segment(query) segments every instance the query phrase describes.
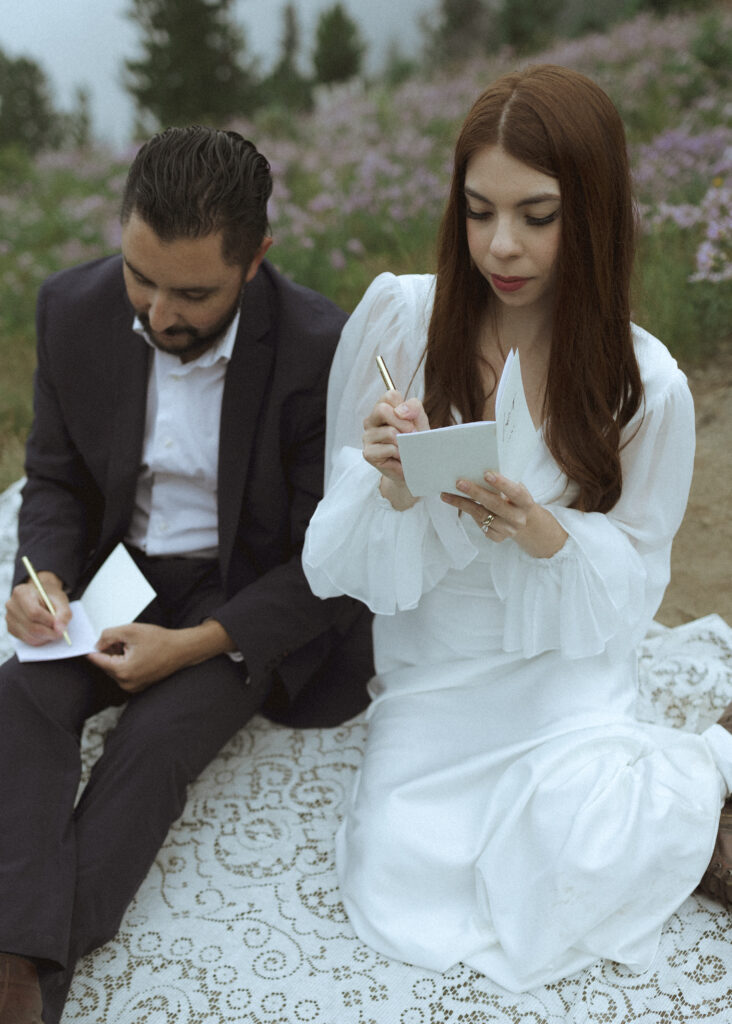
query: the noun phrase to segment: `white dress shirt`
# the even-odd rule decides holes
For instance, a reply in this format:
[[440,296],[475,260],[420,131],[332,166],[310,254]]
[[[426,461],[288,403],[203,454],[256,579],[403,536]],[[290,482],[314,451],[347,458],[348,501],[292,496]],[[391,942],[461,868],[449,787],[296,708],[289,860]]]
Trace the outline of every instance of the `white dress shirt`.
[[232,353],[239,322],[238,313],[223,338],[212,348],[188,363],[183,363],[178,356],[163,352],[153,346],[137,317],[132,326],[155,350],[149,373],[145,432],[133,515],[126,541],[151,556],[216,557],[218,552],[217,476],[221,406],[226,372]]

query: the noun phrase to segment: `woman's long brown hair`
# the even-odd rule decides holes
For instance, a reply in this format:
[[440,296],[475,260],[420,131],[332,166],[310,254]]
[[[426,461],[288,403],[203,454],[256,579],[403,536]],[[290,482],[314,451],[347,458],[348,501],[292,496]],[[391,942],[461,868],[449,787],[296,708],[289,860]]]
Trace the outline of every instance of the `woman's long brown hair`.
[[642,385],[631,339],[629,291],[634,251],[635,227],[625,135],[619,115],[606,94],[586,76],[558,66],[542,65],[502,77],[480,96],[469,113],[456,144],[451,191],[439,234],[436,288],[425,358],[425,409],[433,427],[452,423],[451,407],[455,406],[464,420],[481,419],[486,396],[476,364],[479,327],[496,301],[488,284],[471,261],[467,243],[464,185],[467,164],[476,151],[498,143],[510,156],[559,181],[562,208],[556,296],[549,363],[542,416],[545,441],[559,465],[580,490],[575,506],[585,511],[607,512],[621,494],[620,432],[642,404]]

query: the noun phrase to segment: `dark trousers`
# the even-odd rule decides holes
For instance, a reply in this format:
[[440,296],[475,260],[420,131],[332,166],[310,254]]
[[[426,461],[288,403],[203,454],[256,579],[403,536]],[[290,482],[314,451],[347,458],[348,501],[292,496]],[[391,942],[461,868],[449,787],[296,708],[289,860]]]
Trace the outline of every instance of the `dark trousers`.
[[[18,663],[15,657],[0,667],[0,950],[34,958],[39,964],[45,1024],[59,1022],[77,958],[114,937],[124,913],[155,858],[172,822],[182,813],[187,788],[228,739],[258,711],[270,688],[246,683],[246,670],[224,655],[183,670],[129,698],[112,681],[83,658],[43,663]],[[151,560],[137,558],[159,596],[142,618],[173,628],[198,624],[220,600],[217,570],[213,563],[182,559]],[[123,701],[125,706],[117,725],[106,737],[104,749],[76,807],[75,802],[80,776],[80,737],[85,720],[105,706]]]

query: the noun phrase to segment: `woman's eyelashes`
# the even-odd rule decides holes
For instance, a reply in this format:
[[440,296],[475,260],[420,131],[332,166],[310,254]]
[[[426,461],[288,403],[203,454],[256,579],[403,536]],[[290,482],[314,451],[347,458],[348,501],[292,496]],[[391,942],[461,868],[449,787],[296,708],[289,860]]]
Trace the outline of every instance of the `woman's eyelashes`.
[[533,217],[529,215],[526,215],[526,223],[533,226],[544,226],[552,223],[559,217],[560,211],[559,207],[550,213],[542,217]]
[[[526,214],[525,221],[527,225],[541,227],[552,223],[559,217],[560,211],[559,207],[550,213],[542,217],[537,217]],[[493,215],[493,211],[478,211],[466,206],[466,217],[478,221],[488,221]]]

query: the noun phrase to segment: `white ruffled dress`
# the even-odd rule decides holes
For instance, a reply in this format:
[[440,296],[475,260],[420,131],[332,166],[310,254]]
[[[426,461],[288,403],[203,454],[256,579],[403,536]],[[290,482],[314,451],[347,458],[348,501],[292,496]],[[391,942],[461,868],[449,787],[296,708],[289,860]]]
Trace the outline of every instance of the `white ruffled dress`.
[[625,430],[622,497],[609,514],[583,513],[569,507],[576,495],[542,441],[523,479],[536,501],[547,507],[570,535],[562,549],[548,560],[529,557],[514,542],[490,543],[473,522],[434,496],[398,512],[378,493],[379,475],[361,456],[362,421],[384,390],[373,359],[381,352],[397,385],[420,397],[424,381],[420,364],[433,297],[433,277],[382,275],[374,281],[344,329],[329,384],[326,491],[307,532],[303,561],[309,583],[320,597],[349,593],[373,609],[376,674],[372,682],[367,750],[337,842],[337,863],[344,904],[360,939],[388,956],[441,972],[460,960],[511,991],[522,991],[566,977],[605,956],[641,972],[651,964],[663,924],[697,885],[711,857],[722,802],[732,787],[732,736],[717,725],[698,736],[635,721],[635,647],[649,627],[668,581],[671,540],[683,517],[695,451],[693,406],[685,378],[663,344],[638,327],[633,334],[645,390],[645,406]]

